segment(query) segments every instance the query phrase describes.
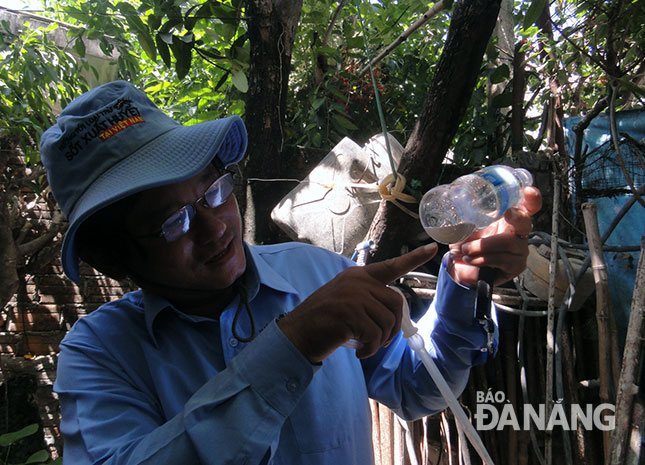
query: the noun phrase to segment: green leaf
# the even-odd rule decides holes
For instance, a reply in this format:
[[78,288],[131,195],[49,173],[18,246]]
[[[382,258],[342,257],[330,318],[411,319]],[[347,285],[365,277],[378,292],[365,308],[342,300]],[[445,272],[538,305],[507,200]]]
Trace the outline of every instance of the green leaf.
[[341,114],[349,118],[345,105],[340,104],[336,102],[332,102],[330,105],[331,108],[340,114]]
[[248,66],[250,62],[250,47],[246,46],[232,46],[231,49],[231,56],[235,58],[239,61],[245,64],[245,66]]
[[235,59],[231,59],[231,63],[233,68],[235,69],[239,69],[243,71],[247,71],[249,67],[249,63]]
[[245,74],[242,70],[232,69],[231,72],[231,77],[233,85],[241,92],[245,94],[248,90],[248,82],[247,78]]
[[66,35],[71,38],[73,37],[77,37],[85,32],[85,30],[81,28],[75,28],[67,31]]
[[490,76],[491,83],[497,84],[509,79],[510,75],[510,69],[506,64],[502,64],[493,70]]
[[[40,194],[42,189],[40,187],[38,183],[31,181],[24,183],[24,186],[29,188],[33,191],[38,194]],[[33,157],[29,156],[28,155],[27,159],[31,159]]]
[[146,32],[141,32],[137,33],[137,37],[139,40],[140,44],[147,55],[151,61],[155,62],[157,58],[157,49],[155,45],[155,42],[149,32],[145,31]]
[[347,95],[346,95],[342,93],[332,85],[328,85],[330,86],[327,86],[327,91],[339,98],[340,100],[345,101],[347,100]]
[[82,35],[79,35],[76,39],[73,47],[77,54],[81,57],[85,57],[86,52],[86,48],[84,40]]
[[336,57],[341,56],[339,52],[336,48],[327,46],[318,46],[320,47],[316,47],[316,52],[321,55],[331,57]]
[[157,38],[162,40],[165,43],[169,45],[172,45],[173,41],[173,35],[170,33],[159,32],[157,35]]
[[237,25],[236,11],[232,9],[228,6],[218,2],[218,4],[213,4],[211,9],[212,15],[224,23],[232,24]]
[[157,34],[156,39],[156,44],[158,52],[167,68],[171,68],[172,65],[171,60],[170,51],[166,42],[162,39],[161,34]]
[[226,81],[227,80],[230,73],[230,71],[228,71],[223,74],[223,75],[215,85],[213,90],[216,91],[220,89],[221,87]]
[[182,41],[188,44],[192,44],[194,41],[194,36],[192,33],[188,33],[184,35],[179,37]]
[[222,37],[225,42],[230,42],[235,35],[237,31],[237,23],[232,24],[226,23],[225,22],[222,26],[221,33]]
[[507,107],[512,105],[512,94],[508,93],[504,93],[496,96],[492,99],[491,106],[494,108],[502,108]]
[[40,450],[29,457],[25,463],[25,465],[29,464],[42,463],[48,460],[49,458],[49,453],[45,450]]
[[167,2],[167,4],[171,6],[165,10],[169,20],[176,21],[179,23],[183,23],[183,17],[181,9],[178,5],[175,5],[175,2]]
[[352,122],[348,119],[341,115],[337,113],[333,113],[332,117],[336,123],[337,123],[342,127],[349,130],[358,130],[359,128]]
[[13,444],[19,440],[34,434],[38,431],[39,427],[38,424],[31,424],[17,431],[13,432],[7,433],[0,435],[0,447],[6,447]]
[[532,0],[531,4],[526,13],[523,24],[524,28],[527,28],[533,25],[538,19],[542,13],[545,6],[546,0]]
[[160,27],[161,23],[161,17],[153,13],[153,14],[149,15],[148,18],[148,24],[150,29],[154,31],[155,30],[156,30]]
[[325,98],[316,98],[312,104],[312,108],[315,110],[316,110],[322,106],[325,102],[326,101]]
[[175,67],[178,77],[181,80],[187,75],[190,70],[192,61],[192,45],[186,43],[181,40],[173,40],[171,47],[171,49],[176,60]]
[[142,32],[146,32],[147,28],[144,24],[139,16],[139,12],[130,4],[125,2],[121,2],[116,5],[116,7],[126,19],[127,24],[137,33]]
[[247,33],[243,33],[236,38],[232,45],[232,48],[239,48],[244,47],[245,43],[246,43],[248,38],[248,34]]

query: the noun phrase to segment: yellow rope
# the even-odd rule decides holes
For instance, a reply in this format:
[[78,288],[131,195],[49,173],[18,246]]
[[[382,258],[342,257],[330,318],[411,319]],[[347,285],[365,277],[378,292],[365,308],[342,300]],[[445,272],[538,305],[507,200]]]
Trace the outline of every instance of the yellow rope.
[[416,219],[419,219],[419,215],[415,213],[399,203],[399,202],[412,203],[416,203],[417,201],[415,197],[403,192],[406,184],[406,178],[401,174],[397,172],[396,181],[394,174],[387,175],[382,181],[379,186],[379,193],[384,200],[391,202],[404,212]]

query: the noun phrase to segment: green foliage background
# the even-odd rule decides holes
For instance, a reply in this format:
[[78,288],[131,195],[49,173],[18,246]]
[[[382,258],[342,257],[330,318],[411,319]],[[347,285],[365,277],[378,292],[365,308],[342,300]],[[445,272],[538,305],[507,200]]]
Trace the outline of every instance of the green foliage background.
[[[33,31],[25,38],[21,57],[3,32],[3,97],[2,115],[10,114],[2,131],[14,131],[17,123],[42,127],[42,111],[57,94],[62,102],[87,88],[76,76],[78,68],[89,66],[85,58],[87,39],[98,40],[105,54],[117,53],[118,76],[141,85],[177,119],[191,124],[228,113],[244,115],[244,95],[248,87],[246,76],[250,66],[244,2],[240,0],[185,0],[97,1],[61,0],[48,2],[41,14],[76,26],[67,35],[79,59],[68,52],[55,51],[44,31]],[[361,140],[380,130],[371,80],[367,74],[358,75],[368,56],[375,56],[381,48],[391,43],[433,4],[422,1],[399,1],[359,2],[366,28],[364,37],[357,19],[357,2],[346,2],[334,24],[330,23],[339,1],[304,1],[300,27],[293,52],[286,143],[329,149],[345,134]],[[532,132],[538,129],[540,112],[550,99],[550,89],[544,84],[549,76],[560,79],[565,115],[575,116],[591,109],[596,101],[606,94],[609,81],[616,82],[631,99],[622,102],[625,107],[642,106],[643,86],[634,76],[643,68],[644,53],[643,10],[637,1],[561,1],[550,5],[555,38],[544,37],[535,24],[544,6],[544,0],[522,1],[513,4],[515,39],[526,53],[527,89],[526,148],[540,146]],[[375,67],[388,129],[405,143],[427,96],[427,88],[447,34],[450,18],[446,7]],[[508,120],[503,110],[510,106],[510,70],[506,63],[499,64],[500,52],[493,37],[469,111],[454,144],[454,162],[466,166],[476,166],[501,156],[499,138],[508,138]],[[27,92],[25,104],[41,114],[26,123],[16,105],[15,82],[21,82]],[[490,101],[488,88],[491,84],[505,84],[505,90]],[[617,56],[616,66],[609,70],[609,53]],[[329,27],[329,40],[322,43]],[[15,136],[24,141],[25,134]]]

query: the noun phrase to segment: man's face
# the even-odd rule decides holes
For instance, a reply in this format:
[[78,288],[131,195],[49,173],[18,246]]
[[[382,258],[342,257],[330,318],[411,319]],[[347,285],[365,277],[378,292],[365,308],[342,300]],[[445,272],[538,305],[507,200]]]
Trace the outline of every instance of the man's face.
[[[174,293],[182,297],[189,297],[192,292],[198,296],[228,288],[243,274],[246,264],[241,234],[241,220],[235,196],[231,195],[222,205],[210,209],[201,202],[195,203],[221,174],[214,166],[210,165],[199,174],[187,180],[174,184],[151,189],[138,194],[134,206],[127,216],[125,224],[127,232],[141,248],[127,257],[129,271],[145,285],[150,285],[172,299]],[[186,204],[194,204],[196,215],[191,219],[189,231],[169,243],[164,237],[144,237],[160,230],[162,223]]]

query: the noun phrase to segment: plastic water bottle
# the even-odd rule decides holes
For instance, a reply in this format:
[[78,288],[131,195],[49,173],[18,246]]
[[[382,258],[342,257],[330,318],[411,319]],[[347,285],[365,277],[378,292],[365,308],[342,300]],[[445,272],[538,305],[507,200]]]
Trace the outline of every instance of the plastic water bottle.
[[533,178],[529,171],[522,168],[514,168],[503,165],[493,165],[479,170],[472,174],[459,177],[450,184],[440,185],[428,191],[421,200],[419,210],[420,220],[426,232],[435,240],[442,243],[455,243],[465,239],[477,229],[482,229],[503,216],[507,209],[517,204],[523,198],[523,188],[533,184]]

